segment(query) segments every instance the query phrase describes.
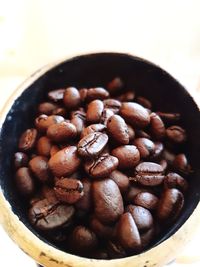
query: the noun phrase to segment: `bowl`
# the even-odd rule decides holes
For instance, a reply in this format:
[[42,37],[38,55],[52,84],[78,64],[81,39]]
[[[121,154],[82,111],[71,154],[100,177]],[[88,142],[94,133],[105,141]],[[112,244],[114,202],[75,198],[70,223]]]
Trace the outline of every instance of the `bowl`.
[[[182,85],[166,72],[159,67],[143,59],[126,54],[114,53],[98,53],[78,56],[55,64],[49,65],[41,69],[29,77],[14,93],[5,105],[0,115],[1,128],[0,133],[0,214],[1,222],[9,235],[19,246],[22,250],[42,265],[50,267],[56,266],[75,267],[96,267],[100,266],[119,267],[127,267],[138,266],[142,267],[157,266],[162,266],[175,258],[175,256],[181,249],[191,238],[198,226],[200,217],[200,159],[200,113],[196,103]],[[183,212],[176,222],[141,254],[120,259],[112,260],[97,260],[84,258],[67,253],[60,250],[54,245],[50,243],[37,233],[30,224],[27,219],[24,206],[18,197],[14,183],[12,163],[13,154],[17,151],[17,146],[18,140],[21,134],[26,128],[31,127],[32,119],[36,113],[36,105],[43,100],[48,91],[57,88],[61,88],[73,85],[78,88],[82,87],[105,86],[110,80],[117,76],[121,77],[125,82],[125,87],[130,90],[132,89],[140,95],[146,97],[152,101],[155,110],[159,110],[165,112],[179,112],[183,119],[183,125],[188,133],[188,141],[186,147],[188,156],[194,172],[190,181],[189,191]]]

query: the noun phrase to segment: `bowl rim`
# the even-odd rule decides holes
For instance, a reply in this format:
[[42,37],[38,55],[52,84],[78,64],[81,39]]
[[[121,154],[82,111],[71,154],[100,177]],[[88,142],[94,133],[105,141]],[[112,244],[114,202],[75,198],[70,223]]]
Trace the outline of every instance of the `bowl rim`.
[[[200,219],[200,202],[195,208],[192,213],[182,226],[171,236],[154,247],[140,254],[119,259],[109,260],[101,260],[84,258],[60,250],[48,244],[41,240],[22,223],[17,215],[13,212],[10,204],[4,196],[2,189],[0,190],[0,221],[8,235],[9,235],[14,242],[16,242],[23,251],[43,266],[51,267],[56,266],[70,267],[71,266],[88,267],[92,266],[99,267],[102,265],[110,267],[131,266],[135,263],[139,266],[162,266],[175,258],[177,252],[177,248],[182,249],[186,243],[190,241],[198,228],[198,222]],[[67,61],[70,61],[80,57],[93,55],[106,54],[112,54],[125,55],[152,65],[162,70],[163,69],[151,62],[142,58],[127,53],[106,52],[82,54],[66,57],[53,63],[48,64],[42,67],[32,74],[20,85],[16,89],[7,100],[0,112],[0,126],[1,128],[10,109],[16,100],[27,88],[48,71],[57,66]],[[174,250],[174,244],[176,245]]]

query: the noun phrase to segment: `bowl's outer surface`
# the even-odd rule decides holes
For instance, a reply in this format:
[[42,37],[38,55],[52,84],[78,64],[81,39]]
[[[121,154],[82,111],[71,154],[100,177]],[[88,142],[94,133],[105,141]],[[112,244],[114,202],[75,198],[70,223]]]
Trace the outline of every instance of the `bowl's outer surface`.
[[[58,64],[53,64],[43,68],[31,76],[13,95],[6,104],[1,113],[0,120],[1,125],[0,142],[0,184],[1,188],[0,201],[0,210],[3,224],[9,234],[19,245],[23,250],[44,266],[96,266],[104,264],[104,266],[160,266],[172,259],[179,250],[191,237],[192,232],[197,228],[200,208],[198,204],[200,196],[200,138],[200,113],[197,106],[191,97],[184,88],[167,73],[153,64],[139,58],[124,54],[110,53],[100,53],[76,57]],[[103,261],[86,259],[65,253],[46,243],[44,239],[36,233],[29,223],[26,218],[25,209],[22,204],[23,202],[18,198],[13,181],[13,174],[12,161],[13,153],[17,151],[17,145],[19,137],[25,129],[32,126],[32,119],[36,112],[36,105],[43,100],[48,91],[57,88],[61,88],[69,86],[85,87],[104,86],[115,76],[120,76],[125,82],[126,89],[133,90],[138,94],[149,98],[153,104],[154,110],[180,112],[183,118],[182,123],[188,133],[188,141],[186,147],[192,166],[195,172],[190,181],[190,186],[184,211],[177,222],[171,227],[169,231],[162,236],[152,244],[149,250],[139,255],[117,260]]]

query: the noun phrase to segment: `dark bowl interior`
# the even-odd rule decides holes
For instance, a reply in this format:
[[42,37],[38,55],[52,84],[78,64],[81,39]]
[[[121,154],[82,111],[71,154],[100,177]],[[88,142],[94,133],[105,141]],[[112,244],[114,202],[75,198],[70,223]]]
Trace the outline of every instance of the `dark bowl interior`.
[[124,54],[112,53],[101,53],[97,54],[86,55],[73,58],[62,63],[48,71],[38,79],[21,94],[10,109],[5,120],[1,126],[0,139],[0,185],[5,197],[9,202],[14,212],[27,227],[44,241],[49,242],[35,231],[27,220],[23,203],[19,198],[14,185],[13,180],[14,172],[12,167],[13,155],[17,150],[17,146],[19,137],[24,130],[33,125],[33,118],[36,113],[36,105],[43,100],[48,91],[57,88],[67,87],[72,85],[78,88],[85,87],[100,86],[104,86],[114,77],[119,76],[124,80],[126,89],[132,89],[139,95],[149,98],[152,101],[155,112],[157,110],[169,112],[180,112],[182,117],[182,122],[188,133],[187,154],[190,160],[192,167],[195,171],[193,175],[190,179],[190,187],[184,210],[176,223],[171,227],[167,233],[163,233],[151,246],[155,246],[172,235],[188,219],[199,202],[200,194],[200,113],[197,106],[191,97],[183,87],[174,78],[157,66],[143,59]]

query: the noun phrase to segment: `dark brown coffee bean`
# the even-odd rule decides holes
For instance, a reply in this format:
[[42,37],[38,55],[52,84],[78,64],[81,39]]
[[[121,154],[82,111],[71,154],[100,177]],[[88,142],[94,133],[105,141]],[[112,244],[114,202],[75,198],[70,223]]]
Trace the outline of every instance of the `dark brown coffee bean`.
[[183,174],[189,175],[188,174],[192,173],[192,170],[190,165],[185,154],[181,153],[181,154],[176,155],[172,163],[174,168],[179,172]]
[[151,136],[149,134],[142,130],[138,130],[138,128],[135,132],[136,137],[139,138],[144,138],[151,139]]
[[105,225],[98,220],[94,215],[90,220],[90,227],[99,238],[108,239],[112,238],[113,236],[114,230],[112,226]]
[[69,146],[61,150],[51,157],[48,163],[49,165],[49,167],[54,176],[59,177],[65,177],[70,175],[76,171],[77,171],[79,167],[81,162],[78,156],[77,150],[76,146]]
[[171,173],[173,172],[169,173],[165,176],[164,181],[164,186],[166,189],[169,188],[176,188],[183,192],[183,193],[186,192],[188,188],[188,184],[186,180],[178,174],[176,173]]
[[134,140],[133,144],[136,146],[140,153],[140,157],[142,158],[146,158],[150,156],[154,151],[155,147],[154,143],[150,140],[146,138],[138,138]]
[[60,108],[55,109],[52,114],[54,115],[63,116],[61,117],[66,117],[67,113],[66,109],[62,107],[58,107]]
[[65,89],[55,89],[57,90],[53,90],[48,93],[48,98],[53,101],[56,102],[57,102],[62,100],[64,95]]
[[86,100],[89,102],[97,99],[102,100],[103,100],[109,97],[109,92],[103,88],[101,87],[97,87],[95,88],[91,88],[87,90],[87,95]]
[[107,123],[110,118],[111,117],[115,114],[114,113],[112,110],[108,109],[104,109],[102,113],[100,122],[103,124],[107,125]]
[[164,150],[164,148],[163,143],[162,143],[158,141],[156,142],[154,142],[154,151],[153,149],[151,156],[150,154],[150,159],[155,160],[157,160],[161,157]]
[[51,141],[48,137],[44,136],[43,136],[38,139],[36,147],[38,155],[49,157],[50,155],[51,150],[53,145]]
[[41,115],[35,119],[35,125],[38,130],[39,131],[43,133],[45,133],[47,131],[48,127],[54,124],[60,123],[60,122],[64,121],[64,118],[62,116],[54,115],[49,116],[42,114],[44,115]]
[[65,105],[66,108],[72,110],[70,109],[74,109],[78,107],[79,107],[79,106],[81,102],[81,100],[79,92],[75,87],[69,87],[65,90],[64,94],[63,101]]
[[147,98],[140,96],[138,97],[137,98],[137,102],[144,107],[151,110],[152,108],[152,104]]
[[151,228],[145,232],[141,234],[141,246],[142,244],[141,248],[143,249],[147,247],[156,235],[156,232],[154,227]]
[[92,185],[90,180],[85,178],[86,179],[82,179],[81,181],[83,185],[83,190],[84,194],[81,198],[81,199],[76,202],[75,205],[76,209],[81,210],[85,210],[83,211],[89,212],[91,210],[92,204],[92,198],[91,185]]
[[122,246],[126,249],[132,251],[136,250],[136,251],[140,248],[141,244],[141,241],[139,232],[134,220],[132,216],[129,212],[127,212],[122,215],[121,216],[118,223],[117,231],[119,240]]
[[134,200],[135,196],[141,192],[147,192],[151,191],[151,188],[138,185],[135,185],[135,184],[131,186],[126,194],[125,197],[126,202],[131,203],[133,203],[133,198]]
[[107,247],[108,253],[110,258],[113,259],[123,258],[127,256],[125,249],[118,243],[117,242],[109,241],[107,245]]
[[117,77],[115,78],[107,84],[107,88],[109,92],[113,95],[120,91],[123,87],[124,86],[123,82],[120,77]]
[[35,187],[35,185],[33,179],[29,170],[27,167],[22,167],[18,169],[15,176],[15,181],[17,189],[21,195],[25,196],[26,197],[30,196],[34,193]]
[[109,178],[113,180],[118,186],[120,190],[121,193],[125,193],[128,189],[129,185],[129,180],[127,176],[123,173],[117,170],[115,170],[110,174]]
[[135,97],[135,92],[133,91],[127,91],[127,92],[118,96],[117,99],[118,100],[122,102],[126,102],[133,101]]
[[80,136],[85,126],[86,116],[85,112],[77,110],[77,111],[72,112],[71,115],[71,123],[75,126],[77,131],[77,135]]
[[39,114],[52,115],[54,110],[56,110],[56,109],[60,107],[57,105],[57,104],[49,102],[44,102],[40,104],[38,108],[38,110]]
[[43,185],[41,190],[42,198],[42,199],[46,199],[50,202],[53,203],[58,201],[58,200],[56,196],[54,189],[46,185]]
[[97,124],[92,124],[84,129],[81,135],[81,139],[82,138],[87,135],[91,133],[98,132],[104,132],[106,128],[107,127],[103,124],[99,124],[101,123]]
[[125,120],[128,123],[134,127],[142,128],[146,127],[149,123],[150,121],[150,117],[148,113],[145,108],[140,105],[136,103],[124,102],[121,107],[120,109],[120,113],[121,115]]
[[44,200],[39,201],[32,205],[32,206],[29,211],[29,219],[31,223],[35,227],[40,230],[50,230],[58,228],[65,224],[72,219],[73,216],[75,211],[73,206],[66,205],[62,204],[60,204],[57,202],[51,202],[46,199],[42,199]]
[[110,173],[116,169],[117,167],[119,162],[117,158],[108,154],[103,154],[99,156],[99,158],[91,160],[85,162],[85,169],[88,174],[93,178],[100,178],[109,177]]
[[30,169],[38,180],[45,183],[46,181],[47,183],[50,179],[50,177],[48,165],[48,159],[46,157],[42,156],[37,156],[32,159],[31,159],[29,163],[29,167]]
[[28,164],[28,157],[25,153],[21,152],[16,152],[14,155],[14,163],[15,169],[18,169],[22,167],[26,167]]
[[139,206],[132,205],[128,205],[126,208],[126,212],[129,212],[132,216],[139,231],[144,231],[150,229],[153,225],[153,217],[149,210],[143,207]]
[[108,141],[108,136],[105,134],[97,132],[95,132],[87,135],[80,140],[78,144],[78,152],[80,156],[85,157],[95,157],[99,155],[102,152],[106,145]]
[[100,100],[93,100],[93,101],[89,103],[86,115],[87,122],[92,123],[99,123],[101,119],[102,114],[104,107],[103,102]]
[[114,181],[110,179],[103,179],[105,180],[98,181],[94,181],[92,187],[93,198],[94,204],[94,211],[97,218],[103,223],[108,224],[117,221],[120,215],[124,213],[123,200],[121,194],[118,187]]
[[117,142],[125,145],[129,143],[129,137],[128,128],[124,120],[121,116],[117,115],[114,115],[110,117],[107,123],[107,129],[108,133],[110,136],[112,138]]
[[165,126],[161,118],[155,113],[151,113],[150,118],[150,131],[154,139],[158,140],[162,140],[165,136],[166,130],[165,131]]
[[104,104],[104,108],[107,109],[112,110],[115,114],[119,113],[119,110],[121,106],[121,102],[115,99],[107,99],[103,101]]
[[127,169],[132,168],[138,164],[140,160],[140,155],[139,151],[136,146],[132,145],[123,145],[125,146],[120,146],[112,150],[112,155],[118,158],[119,162],[119,168],[122,169]]
[[81,102],[85,102],[85,101],[87,97],[87,93],[88,89],[84,88],[83,88],[79,90],[80,98],[81,98]]
[[48,127],[47,134],[48,137],[53,141],[58,143],[61,142],[66,142],[76,137],[77,133],[76,131],[76,127],[71,123],[63,121],[63,122],[55,124],[52,125]]
[[84,194],[83,188],[83,184],[79,180],[67,178],[65,178],[57,181],[54,188],[57,198],[62,202],[70,204],[73,204],[79,200]]
[[129,141],[132,141],[135,137],[135,132],[133,128],[131,128],[133,127],[127,124],[128,129]]
[[182,193],[178,190],[174,188],[172,189],[166,189],[163,193],[159,203],[157,211],[157,215],[158,219],[164,223],[173,222],[179,215],[182,209],[184,202],[184,198]]
[[134,201],[134,204],[138,205],[150,210],[155,210],[157,208],[159,200],[158,197],[151,193],[147,192],[140,192],[142,193],[138,193],[135,197],[133,203]]
[[54,156],[60,149],[59,148],[57,145],[53,145],[51,148],[50,153],[50,157]]
[[175,154],[174,154],[168,150],[166,149],[164,149],[162,155],[163,159],[164,159],[168,162],[166,163],[172,164],[175,158]]
[[171,141],[175,143],[182,143],[186,141],[186,133],[184,129],[182,127],[174,125],[175,126],[171,126],[167,128],[166,133],[167,138]]
[[150,186],[154,186],[158,185],[162,183],[164,179],[163,170],[162,166],[158,164],[151,162],[143,162],[136,166],[135,171],[135,176],[133,179],[134,181],[139,183],[143,185]]
[[33,128],[29,129],[27,129],[21,136],[19,140],[19,144],[18,146],[20,150],[25,152],[31,150],[34,146],[36,142],[37,134],[37,130]]
[[181,116],[180,117],[180,113],[170,113],[160,112],[156,112],[157,115],[160,116],[163,121],[167,123],[173,123],[179,121]]
[[168,164],[166,160],[164,159],[159,162],[159,163],[162,167],[163,168],[163,172],[165,172],[167,170],[168,166]]

